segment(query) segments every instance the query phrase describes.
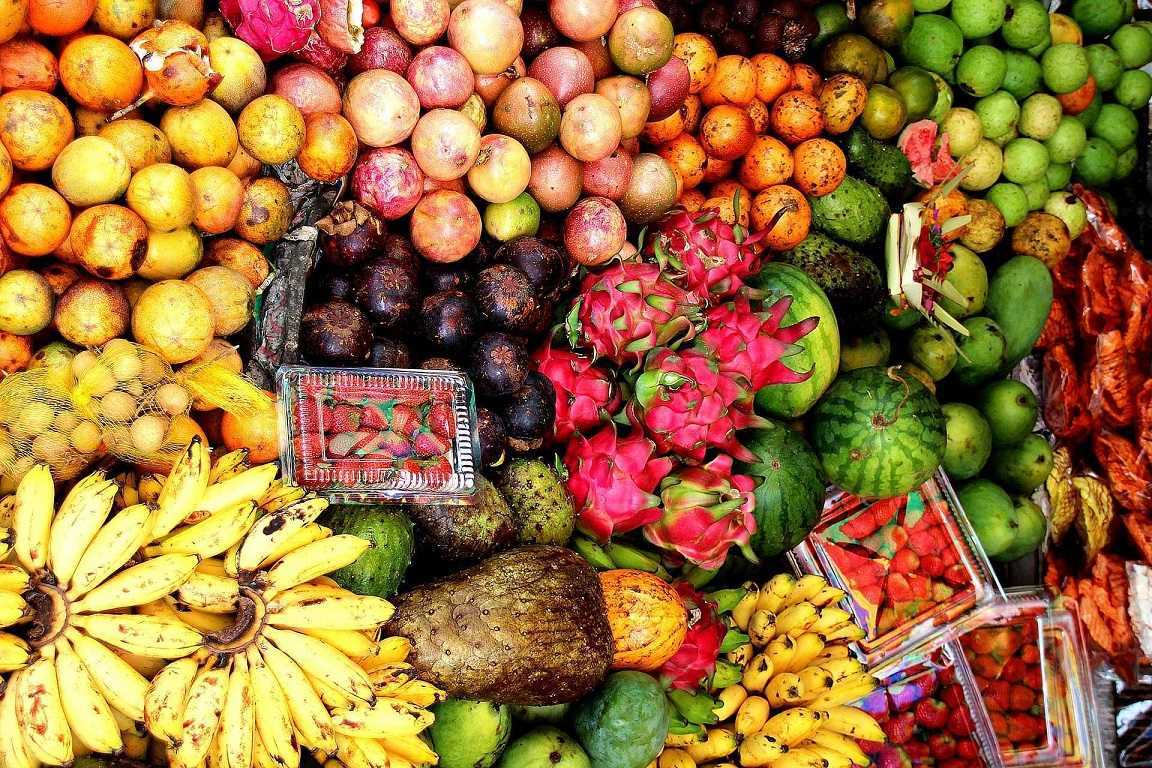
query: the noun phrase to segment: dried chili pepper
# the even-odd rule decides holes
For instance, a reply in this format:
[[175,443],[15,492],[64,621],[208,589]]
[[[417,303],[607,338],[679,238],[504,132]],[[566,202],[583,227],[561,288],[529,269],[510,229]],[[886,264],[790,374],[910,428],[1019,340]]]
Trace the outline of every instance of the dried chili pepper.
[[1059,297],[1055,297],[1047,320],[1039,338],[1035,344],[1035,348],[1042,350],[1047,350],[1058,344],[1074,344],[1076,340],[1076,328],[1066,301]]
[[1096,460],[1107,477],[1110,488],[1117,502],[1126,510],[1133,513],[1152,513],[1152,473],[1147,458],[1143,457],[1134,443],[1122,435],[1108,430],[1103,430],[1094,436],[1092,446]]
[[1130,359],[1121,330],[1103,332],[1096,338],[1095,359],[1090,375],[1091,409],[1100,413],[1105,424],[1113,428],[1123,428],[1132,422],[1135,416],[1135,407],[1130,370]]
[[1053,433],[1062,440],[1079,441],[1090,435],[1093,424],[1092,417],[1088,409],[1088,400],[1067,345],[1059,344],[1048,351],[1044,356],[1043,365],[1045,397],[1044,408],[1044,420]]

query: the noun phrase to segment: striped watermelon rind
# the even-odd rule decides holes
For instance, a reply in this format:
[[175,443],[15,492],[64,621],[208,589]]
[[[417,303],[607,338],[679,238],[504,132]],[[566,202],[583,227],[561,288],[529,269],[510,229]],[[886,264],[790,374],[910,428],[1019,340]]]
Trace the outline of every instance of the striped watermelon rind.
[[852,494],[868,498],[887,498],[908,493],[929,479],[939,466],[946,444],[945,419],[935,396],[915,377],[896,366],[889,368],[877,366],[850,371],[837,379],[810,413],[809,435],[829,481]]
[[801,435],[775,422],[767,421],[765,426],[739,433],[741,442],[755,457],[754,461],[735,463],[734,472],[751,476],[756,481],[754,514],[757,522],[757,530],[750,542],[753,550],[759,557],[774,557],[796,546],[814,528],[821,514],[826,486],[818,457]]

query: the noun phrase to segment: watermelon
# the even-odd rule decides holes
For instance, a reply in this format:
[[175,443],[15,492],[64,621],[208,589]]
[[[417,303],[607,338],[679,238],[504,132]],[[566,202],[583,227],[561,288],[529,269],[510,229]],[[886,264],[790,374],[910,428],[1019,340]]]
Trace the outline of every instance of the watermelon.
[[825,491],[825,483],[817,456],[799,434],[775,422],[766,421],[766,426],[742,432],[739,440],[755,457],[754,461],[736,463],[734,472],[752,477],[756,481],[754,513],[758,528],[750,541],[753,550],[759,557],[773,557],[794,547],[813,529],[821,514]]
[[851,370],[836,380],[809,415],[809,435],[829,481],[854,495],[871,498],[885,498],[902,495],[916,488],[931,477],[941,462],[946,444],[945,419],[935,396],[915,377],[896,366],[889,368],[878,366]]
[[773,384],[758,390],[756,397],[756,408],[766,415],[787,419],[798,418],[809,410],[833,381],[839,368],[840,342],[837,320],[830,302],[820,286],[801,269],[784,263],[769,263],[749,282],[753,287],[765,293],[764,304],[769,306],[782,296],[792,296],[792,302],[782,324],[788,326],[814,316],[820,318],[817,327],[797,342],[798,351],[784,358],[783,363],[796,372],[811,371],[811,376],[803,382],[792,384]]

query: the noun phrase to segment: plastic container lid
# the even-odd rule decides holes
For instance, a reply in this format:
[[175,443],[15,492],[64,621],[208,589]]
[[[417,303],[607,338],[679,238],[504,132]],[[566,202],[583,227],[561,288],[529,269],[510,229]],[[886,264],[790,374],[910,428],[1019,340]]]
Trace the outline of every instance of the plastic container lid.
[[303,487],[342,503],[416,502],[423,503],[471,503],[478,481],[478,443],[474,392],[468,377],[453,371],[285,366],[276,373],[281,423],[281,457],[285,475]]

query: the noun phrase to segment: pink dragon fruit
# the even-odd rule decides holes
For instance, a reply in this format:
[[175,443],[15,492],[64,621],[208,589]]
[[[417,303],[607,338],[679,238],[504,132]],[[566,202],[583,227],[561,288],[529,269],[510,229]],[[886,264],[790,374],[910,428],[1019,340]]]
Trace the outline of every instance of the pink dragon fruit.
[[660,485],[660,496],[663,506],[663,513],[660,519],[644,527],[644,534],[649,542],[664,549],[674,551],[690,562],[704,569],[715,570],[722,566],[732,545],[742,548],[751,559],[755,559],[748,548],[750,537],[756,530],[754,490],[755,482],[751,477],[732,474],[733,459],[730,455],[720,454],[703,466],[685,466],[665,478]]
[[645,258],[655,261],[679,284],[703,297],[713,296],[723,298],[735,295],[743,285],[743,280],[758,269],[761,259],[753,247],[765,234],[749,235],[743,228],[724,222],[717,211],[710,208],[697,215],[676,208],[655,223],[649,231],[642,252]]
[[672,469],[674,462],[670,457],[655,458],[655,444],[638,431],[620,439],[615,425],[610,423],[588,439],[578,434],[569,444],[564,459],[568,474],[567,486],[573,498],[580,529],[603,542],[609,540],[612,535],[632,531],[661,518],[660,499],[653,492]]
[[650,356],[635,385],[634,398],[629,407],[631,417],[644,428],[661,453],[671,452],[689,463],[702,463],[708,450],[716,448],[743,460],[752,460],[752,454],[737,441],[736,432],[760,424],[763,420],[752,414],[752,393],[742,381],[722,371],[709,349],[678,350],[662,349]]
[[673,586],[689,610],[690,617],[696,617],[691,622],[684,640],[676,654],[659,669],[658,676],[670,688],[692,691],[702,686],[715,670],[717,659],[727,628],[718,616],[716,604],[697,591],[687,581],[678,581]]
[[321,13],[320,0],[221,0],[219,9],[238,37],[252,46],[266,62],[281,55],[298,51],[305,45],[319,21]]
[[770,384],[799,383],[809,378],[811,371],[796,372],[784,363],[783,359],[799,350],[792,345],[816,328],[820,317],[813,316],[789,326],[781,326],[782,322],[792,303],[792,296],[782,296],[759,312],[754,311],[748,297],[739,296],[731,301],[710,308],[705,315],[709,325],[699,338],[699,342],[709,347],[718,361],[721,372],[740,377],[754,392]]
[[648,350],[672,345],[693,338],[701,318],[702,307],[699,298],[668,280],[657,265],[635,262],[620,262],[587,276],[567,321],[569,339],[573,346],[587,346],[599,357],[604,357],[619,364],[635,364]]
[[610,419],[621,407],[621,397],[613,375],[596,364],[591,357],[546,343],[532,355],[535,369],[551,380],[556,394],[555,403],[554,438],[559,443],[567,442],[575,433],[589,433]]

